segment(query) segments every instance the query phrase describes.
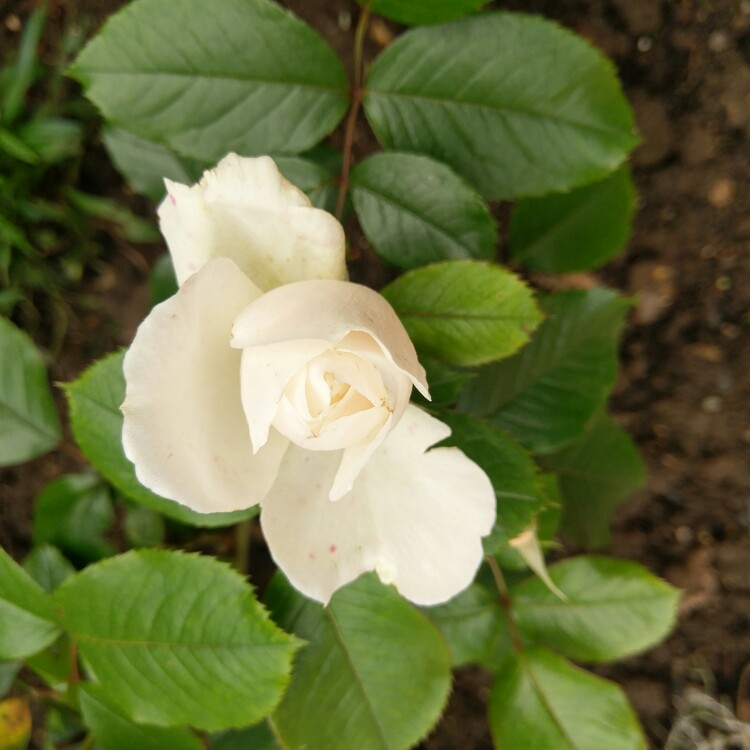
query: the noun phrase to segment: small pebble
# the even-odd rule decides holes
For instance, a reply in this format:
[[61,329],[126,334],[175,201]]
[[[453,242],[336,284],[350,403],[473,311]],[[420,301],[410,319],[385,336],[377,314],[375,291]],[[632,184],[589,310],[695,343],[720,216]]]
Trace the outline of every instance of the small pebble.
[[337,20],[340,30],[346,32],[351,28],[352,20],[352,16],[349,10],[344,9],[344,10],[339,11]]
[[674,531],[675,538],[679,543],[684,544],[690,543],[693,540],[694,536],[693,532],[691,528],[687,526],[680,526]]
[[735,189],[735,185],[734,181],[728,178],[720,178],[713,183],[709,190],[708,199],[712,206],[716,208],[724,208],[730,204],[734,196]]
[[702,400],[701,405],[702,410],[708,413],[714,414],[719,412],[721,410],[723,403],[722,399],[718,396],[707,396]]
[[10,14],[5,18],[4,23],[7,29],[12,32],[16,33],[20,31],[22,27],[21,21],[19,17],[15,14]]
[[649,36],[645,35],[638,38],[637,43],[637,47],[638,51],[645,53],[651,50],[653,46],[653,39]]
[[730,45],[730,37],[724,30],[717,30],[710,33],[708,40],[708,46],[710,50],[716,53],[720,53],[726,51]]
[[730,278],[724,275],[717,278],[715,282],[715,288],[719,291],[724,292],[730,290],[732,285]]

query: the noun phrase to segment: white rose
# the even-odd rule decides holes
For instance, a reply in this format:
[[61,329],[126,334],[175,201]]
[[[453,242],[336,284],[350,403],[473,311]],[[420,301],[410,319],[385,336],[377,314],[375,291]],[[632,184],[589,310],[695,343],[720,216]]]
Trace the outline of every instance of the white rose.
[[448,427],[409,402],[412,384],[427,396],[426,377],[403,326],[385,298],[368,288],[345,281],[343,230],[331,215],[311,207],[306,197],[282,178],[269,158],[243,159],[230,154],[194,188],[168,183],[169,195],[160,208],[161,224],[182,285],[177,294],[154,309],[142,324],[125,359],[126,392],[123,444],[142,484],[199,512],[231,511],[261,504],[261,524],[272,556],[291,582],[306,595],[326,603],[336,589],[372,569],[414,603],[435,604],[446,600],[470,584],[482,559],[481,537],[490,532],[495,516],[495,494],[486,474],[457,448],[430,448],[451,434]]

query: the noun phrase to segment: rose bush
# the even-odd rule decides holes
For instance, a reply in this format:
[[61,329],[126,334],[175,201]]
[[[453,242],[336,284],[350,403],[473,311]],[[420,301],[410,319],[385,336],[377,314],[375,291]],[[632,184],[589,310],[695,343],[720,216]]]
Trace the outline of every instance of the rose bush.
[[448,599],[471,583],[482,558],[482,537],[490,532],[495,518],[495,493],[485,473],[456,447],[431,448],[451,434],[448,427],[408,401],[413,386],[428,397],[425,372],[397,315],[380,294],[345,279],[343,229],[329,213],[311,207],[308,198],[282,177],[271,158],[246,159],[231,154],[192,187],[167,182],[168,194],[158,213],[181,287],[173,297],[155,308],[142,324],[125,359],[124,447],[143,485],[199,512],[231,511],[261,504],[261,524],[273,558],[298,590],[325,603],[337,588],[370,570],[414,602],[431,605]]

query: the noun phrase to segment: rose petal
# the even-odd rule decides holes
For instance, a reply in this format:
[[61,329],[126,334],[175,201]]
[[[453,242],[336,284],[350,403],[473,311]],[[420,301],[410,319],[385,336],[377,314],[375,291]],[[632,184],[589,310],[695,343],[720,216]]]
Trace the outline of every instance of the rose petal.
[[287,383],[312,358],[330,349],[330,344],[325,341],[313,339],[302,339],[246,349],[241,354],[241,399],[254,450],[258,450],[265,445]]
[[242,312],[234,323],[232,345],[238,348],[246,348],[298,339],[324,339],[333,343],[351,340],[350,332],[362,332],[367,334],[377,343],[382,355],[388,362],[397,366],[425,396],[429,398],[425,372],[419,363],[414,347],[396,313],[383,296],[366,287],[350,282],[327,280],[293,282],[272,290]]
[[270,157],[244,158],[229,153],[214,170],[205,172],[201,182],[191,187],[165,181],[168,194],[158,209],[161,229],[169,247],[179,284],[212,258],[229,257],[264,291],[290,282],[308,279],[345,279],[345,241],[343,229],[337,220],[325,211],[312,207],[307,196],[283,178]]
[[305,594],[326,604],[336,589],[367,571],[376,570],[383,581],[394,584],[405,597],[419,604],[437,604],[452,597],[470,584],[483,557],[481,537],[489,533],[495,519],[495,496],[491,483],[483,471],[457,448],[439,448],[426,452],[427,448],[448,436],[450,428],[411,404],[399,423],[366,464],[350,492],[335,504],[328,499],[328,490],[342,460],[338,452],[309,452],[291,445],[282,464],[278,480],[262,503],[261,523],[273,557],[292,583]]
[[239,374],[241,353],[229,346],[232,322],[238,312],[261,293],[231,260],[215,259],[187,281],[174,297],[155,307],[139,328],[123,364],[127,383],[124,413],[123,443],[127,457],[134,463],[139,480],[153,491],[202,513],[242,509],[258,503],[274,480],[288,442],[275,432],[262,451],[254,456],[241,404]]

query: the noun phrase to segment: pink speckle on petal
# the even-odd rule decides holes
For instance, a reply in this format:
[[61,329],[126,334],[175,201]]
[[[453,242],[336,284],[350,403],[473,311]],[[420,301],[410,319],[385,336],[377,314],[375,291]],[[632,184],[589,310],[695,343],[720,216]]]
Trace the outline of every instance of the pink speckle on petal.
[[331,544],[329,548],[329,552],[332,554],[336,552],[337,548],[338,547],[334,544]]
[[314,552],[310,552],[309,551],[308,556],[310,560],[314,560],[316,557],[315,553]]
[[176,205],[177,202],[175,197],[170,192],[169,196],[170,202],[171,200],[172,205]]

